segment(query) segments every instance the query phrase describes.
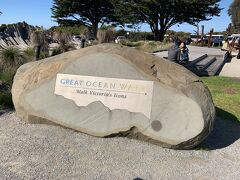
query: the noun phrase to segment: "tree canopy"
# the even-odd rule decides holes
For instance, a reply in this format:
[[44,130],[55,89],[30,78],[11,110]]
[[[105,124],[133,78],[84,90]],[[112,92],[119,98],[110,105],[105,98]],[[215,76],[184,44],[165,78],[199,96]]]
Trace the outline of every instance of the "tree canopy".
[[240,31],[240,0],[234,0],[230,6],[228,12],[228,13],[231,17],[234,30],[236,31]]
[[196,0],[74,0],[70,1],[66,0],[55,0],[52,9],[53,16],[59,24],[75,24],[84,25],[90,28],[96,38],[98,27],[106,23],[109,24],[132,24],[147,23],[150,27],[155,36],[155,40],[159,40],[162,41],[167,30],[172,26],[176,24],[180,24],[185,22],[194,25],[204,20],[210,20],[212,16],[218,16],[221,10],[219,6],[220,0],[206,0],[202,1]]
[[121,9],[118,9],[118,13],[123,13],[119,16],[124,19],[128,19],[130,13],[131,22],[134,18],[137,22],[147,23],[150,27],[152,31],[155,35],[155,40],[163,40],[165,32],[172,26],[176,24],[180,24],[185,22],[194,25],[199,22],[205,20],[210,20],[212,16],[218,16],[221,10],[219,6],[220,0],[206,0],[202,1],[196,0],[114,0],[115,2]]
[[108,24],[113,24],[117,22],[116,17],[114,12],[114,8],[110,0],[70,0],[72,1],[66,0],[54,0],[53,7],[51,8],[53,16],[60,25],[64,24],[65,25],[70,25],[75,24],[87,26],[90,30],[96,39],[98,28],[100,26],[102,26],[107,23]]

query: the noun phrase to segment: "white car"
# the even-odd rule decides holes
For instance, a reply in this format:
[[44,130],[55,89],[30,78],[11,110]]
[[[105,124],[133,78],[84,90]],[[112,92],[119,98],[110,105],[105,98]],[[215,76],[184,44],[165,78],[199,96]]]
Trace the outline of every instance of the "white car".
[[[232,35],[227,37],[228,42],[231,43],[239,40],[240,38],[240,34],[232,34]],[[223,43],[225,42],[224,40]]]
[[122,41],[126,40],[126,37],[124,36],[119,36],[115,39],[115,43],[120,43]]
[[231,51],[237,51],[239,44],[238,46],[240,39],[240,34],[233,34],[230,36],[228,36],[227,41],[229,42],[223,41],[222,50],[229,51],[231,46],[231,49],[232,47]]

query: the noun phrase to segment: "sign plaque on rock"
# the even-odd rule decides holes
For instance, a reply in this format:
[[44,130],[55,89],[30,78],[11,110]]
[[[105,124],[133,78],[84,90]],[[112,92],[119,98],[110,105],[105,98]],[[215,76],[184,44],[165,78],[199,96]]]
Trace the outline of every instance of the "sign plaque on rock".
[[99,45],[90,47],[65,53],[42,60],[38,62],[31,62],[20,67],[15,75],[12,90],[13,100],[17,115],[26,121],[32,123],[45,123],[56,124],[70,128],[93,136],[102,137],[112,137],[120,135],[143,140],[165,147],[179,149],[188,149],[197,145],[205,139],[211,131],[213,127],[215,116],[215,108],[209,91],[198,77],[180,65],[166,61],[158,57],[131,48],[113,44],[101,44]]

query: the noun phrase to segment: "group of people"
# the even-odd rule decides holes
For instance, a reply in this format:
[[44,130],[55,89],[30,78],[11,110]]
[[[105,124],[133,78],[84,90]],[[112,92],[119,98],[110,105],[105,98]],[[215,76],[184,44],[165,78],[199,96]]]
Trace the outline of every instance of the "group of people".
[[177,63],[183,65],[187,65],[189,61],[189,51],[187,47],[186,48],[186,43],[178,39],[177,38],[174,42],[174,44],[168,51],[168,58],[169,60]]

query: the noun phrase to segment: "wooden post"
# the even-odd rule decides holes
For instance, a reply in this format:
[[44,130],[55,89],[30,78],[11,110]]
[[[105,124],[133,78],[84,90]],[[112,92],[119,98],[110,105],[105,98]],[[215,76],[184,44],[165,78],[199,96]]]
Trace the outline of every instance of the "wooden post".
[[198,46],[199,38],[199,24],[197,24],[197,36],[196,41],[198,42],[196,42]]
[[214,31],[214,29],[212,28],[209,33],[208,42],[208,48],[210,48],[211,47],[212,35]]
[[204,40],[203,42],[204,34],[204,25],[201,26],[202,28],[201,41],[201,46],[204,46]]
[[232,24],[231,22],[228,26],[227,30],[226,28],[227,32],[227,36],[228,35],[231,33],[232,29]]
[[228,35],[231,34],[232,28],[232,24],[230,23],[227,28],[226,30],[226,34],[225,41],[226,39],[227,47],[230,49],[228,51],[231,56],[232,50],[232,46],[233,45],[229,44]]

